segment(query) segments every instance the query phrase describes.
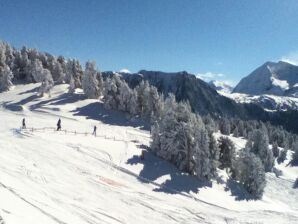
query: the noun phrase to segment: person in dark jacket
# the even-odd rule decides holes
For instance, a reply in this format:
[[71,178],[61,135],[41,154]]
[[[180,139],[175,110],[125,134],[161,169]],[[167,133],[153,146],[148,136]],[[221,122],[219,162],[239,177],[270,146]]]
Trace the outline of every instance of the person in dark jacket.
[[22,124],[22,128],[25,129],[26,129],[25,117],[24,119],[23,117]]
[[59,118],[57,125],[57,131],[61,130],[61,119]]
[[97,128],[95,124],[93,131],[93,134],[96,138],[96,134]]

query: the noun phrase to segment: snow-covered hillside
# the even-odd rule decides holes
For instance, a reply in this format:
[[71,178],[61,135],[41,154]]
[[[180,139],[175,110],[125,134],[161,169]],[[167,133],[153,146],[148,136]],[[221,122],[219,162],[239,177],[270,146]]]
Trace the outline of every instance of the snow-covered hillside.
[[233,92],[238,93],[242,93],[254,95],[268,94],[282,96],[298,97],[298,66],[293,65],[282,61],[276,63],[272,62],[267,62],[255,70],[250,74],[246,77],[241,80],[238,85],[234,88]]
[[298,98],[294,97],[279,96],[273,95],[266,95],[268,94],[260,95],[253,95],[238,93],[229,93],[221,91],[219,91],[219,93],[225,96],[234,100],[238,103],[251,103],[256,104],[268,111],[279,111],[294,110],[298,110]]
[[[6,224],[16,223],[29,224],[65,223],[69,224],[100,223],[290,223],[298,223],[298,189],[293,186],[298,173],[298,167],[287,166],[289,159],[277,167],[283,171],[283,175],[278,178],[272,173],[266,173],[267,184],[262,200],[252,200],[237,183],[231,180],[225,172],[221,171],[218,179],[208,183],[200,182],[195,178],[180,172],[172,165],[154,156],[147,151],[150,140],[150,134],[143,126],[142,121],[127,119],[124,114],[104,110],[101,104],[96,100],[85,99],[82,93],[67,94],[67,85],[58,85],[54,87],[51,97],[38,98],[36,94],[38,84],[16,85],[13,90],[0,94],[0,116],[1,120],[0,133],[0,216]],[[238,150],[244,147],[246,140],[239,138],[230,137],[235,143]],[[62,131],[58,132],[54,131],[58,118],[62,119]],[[24,117],[27,123],[28,130],[20,130],[21,122]],[[97,125],[97,138],[91,135],[94,125]],[[144,162],[139,156],[142,150],[146,150]],[[221,136],[217,132],[216,137]]]

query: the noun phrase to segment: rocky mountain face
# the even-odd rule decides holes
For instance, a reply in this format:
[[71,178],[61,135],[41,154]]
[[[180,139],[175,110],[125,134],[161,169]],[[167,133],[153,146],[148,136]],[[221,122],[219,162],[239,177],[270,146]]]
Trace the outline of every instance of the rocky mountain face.
[[282,61],[276,63],[272,62],[267,62],[255,70],[250,74],[246,77],[241,80],[238,85],[234,88],[233,93],[242,93],[254,95],[258,95],[267,94],[281,96],[298,97],[298,66],[293,65]]

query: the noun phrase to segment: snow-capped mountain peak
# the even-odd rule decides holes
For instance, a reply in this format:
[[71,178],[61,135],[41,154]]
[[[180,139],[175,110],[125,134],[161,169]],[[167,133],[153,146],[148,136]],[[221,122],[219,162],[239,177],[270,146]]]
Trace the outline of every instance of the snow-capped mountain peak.
[[276,62],[278,63],[272,62],[267,62],[255,70],[246,77],[241,80],[238,85],[234,88],[233,92],[249,94],[254,95],[271,94],[272,95],[283,96],[298,97],[298,66],[282,61]]

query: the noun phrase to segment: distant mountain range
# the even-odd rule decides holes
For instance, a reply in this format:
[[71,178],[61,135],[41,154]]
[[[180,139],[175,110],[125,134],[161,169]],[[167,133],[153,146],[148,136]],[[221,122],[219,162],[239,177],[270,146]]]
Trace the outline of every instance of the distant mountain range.
[[282,61],[276,62],[278,63],[272,62],[267,62],[255,70],[250,74],[246,77],[241,80],[238,85],[234,88],[233,93],[243,93],[253,95],[257,95],[268,94],[272,95],[281,96],[298,97],[298,66],[293,65]]
[[[216,91],[207,83],[193,75],[184,71],[183,72],[169,73],[158,71],[148,71],[142,70],[137,73],[119,73],[127,82],[131,87],[135,87],[137,85],[143,80],[147,80],[150,84],[155,86],[158,90],[166,95],[173,93],[178,101],[184,101],[188,100],[194,112],[197,112],[203,115],[208,114],[219,117],[237,117],[241,119],[251,119],[269,121],[273,124],[282,125],[287,129],[298,133],[298,127],[294,121],[298,119],[298,111],[290,109],[286,111],[278,111],[270,112],[261,104],[252,101],[244,102],[240,102],[232,98],[224,96]],[[108,76],[112,74],[112,72],[103,72],[103,76]]]

